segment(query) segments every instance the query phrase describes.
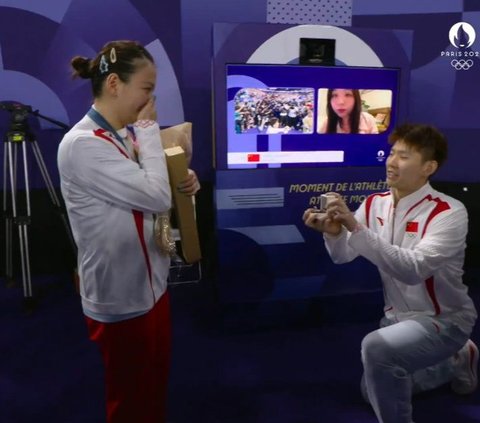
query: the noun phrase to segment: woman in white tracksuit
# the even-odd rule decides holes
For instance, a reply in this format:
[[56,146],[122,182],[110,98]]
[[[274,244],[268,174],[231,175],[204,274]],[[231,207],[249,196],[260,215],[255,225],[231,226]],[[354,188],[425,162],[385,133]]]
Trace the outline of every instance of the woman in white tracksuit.
[[449,382],[456,393],[465,394],[473,392],[477,385],[478,349],[469,338],[477,316],[473,303],[462,280],[465,244],[468,220],[466,210],[462,203],[433,189],[427,181],[447,157],[446,139],[435,128],[424,125],[403,125],[395,130],[390,137],[392,148],[386,163],[388,192],[369,196],[353,215],[339,195],[330,200],[325,214],[309,208],[303,216],[306,225],[323,233],[327,250],[335,263],[349,262],[358,256],[364,256],[378,267],[383,283],[385,305],[381,328],[367,335],[362,342],[362,360],[364,367],[362,393],[372,406],[380,423],[412,423],[411,393],[428,390]]
[[[156,114],[153,93],[156,81],[156,69],[151,54],[142,46],[132,41],[114,41],[105,45],[94,60],[76,56],[72,61],[75,76],[92,80],[94,104],[85,117],[66,134],[59,147],[58,158],[62,192],[78,250],[78,266],[83,310],[86,318],[90,339],[98,344],[105,366],[107,423],[144,423],[165,421],[167,385],[170,351],[170,324],[167,282],[170,260],[168,255],[160,252],[155,243],[154,230],[154,214],[168,211],[171,206],[171,192]],[[178,189],[188,195],[193,195],[198,188],[198,182],[193,171]],[[133,123],[134,133],[126,128]]]

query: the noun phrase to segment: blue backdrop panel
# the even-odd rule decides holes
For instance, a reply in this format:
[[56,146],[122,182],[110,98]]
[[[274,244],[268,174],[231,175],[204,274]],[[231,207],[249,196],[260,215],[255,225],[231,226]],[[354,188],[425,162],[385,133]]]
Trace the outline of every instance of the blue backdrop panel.
[[367,177],[364,168],[343,168],[340,176],[337,169],[329,168],[320,172],[309,169],[263,169],[232,171],[217,171],[215,202],[216,201],[220,271],[219,280],[221,297],[225,301],[240,301],[292,299],[302,299],[324,295],[333,295],[376,290],[380,286],[376,269],[361,258],[341,267],[332,263],[325,249],[321,234],[305,227],[302,220],[302,214],[306,208],[319,204],[319,198],[322,193],[332,191],[341,192],[352,209],[356,209],[366,194],[385,190],[384,168],[370,169]]
[[[184,121],[183,103],[177,76],[181,58],[180,41],[180,2],[173,2],[168,9],[160,11],[156,5],[144,0],[131,1],[125,0],[117,1],[109,0],[101,3],[89,0],[52,1],[40,4],[24,1],[0,0],[0,101],[15,101],[31,106],[42,114],[71,126],[86,113],[92,101],[90,81],[80,80],[71,81],[70,59],[77,54],[92,58],[103,44],[114,39],[133,39],[145,44],[154,57],[160,74],[155,93],[160,100],[168,97],[168,101],[159,101],[157,105],[160,124],[167,126]],[[45,120],[29,117],[28,122],[39,143],[55,186],[59,185],[56,158],[57,149],[64,132]],[[31,157],[30,164],[30,180],[32,188],[45,188],[38,168]],[[0,136],[6,133],[10,126],[10,113],[0,110]],[[3,162],[3,147],[0,151],[0,162]],[[19,187],[23,187],[23,180],[19,180]]]
[[[386,190],[384,167],[377,167],[236,169],[224,170],[217,168],[215,186],[219,267],[219,292],[223,301],[269,301],[285,299],[300,299],[376,290],[380,287],[377,273],[371,264],[360,258],[349,264],[340,266],[334,265],[325,250],[321,235],[304,227],[301,217],[307,207],[319,204],[319,198],[322,193],[333,191],[341,193],[353,210],[368,193]],[[405,118],[412,35],[410,31],[351,29],[313,25],[294,26],[290,25],[232,24],[215,24],[213,37],[214,57],[215,126],[217,163],[224,164],[227,147],[226,113],[227,95],[225,63],[298,63],[299,38],[334,38],[336,42],[336,62],[352,66],[394,67],[402,69],[399,96],[399,116]]]
[[[406,7],[411,2],[393,3],[362,0],[355,2],[352,21],[354,27],[411,29],[414,33],[410,86],[408,96],[410,121],[432,123],[448,135],[451,156],[434,179],[445,181],[466,182],[479,182],[480,174],[476,169],[477,158],[480,154],[480,144],[477,136],[479,125],[476,111],[480,109],[480,86],[477,82],[480,78],[480,43],[478,33],[480,22],[480,3],[473,1],[453,1],[431,2],[417,2],[416,7]],[[473,44],[466,48],[461,48],[451,43],[449,35],[451,28],[461,22],[465,22],[471,25],[476,35]]]

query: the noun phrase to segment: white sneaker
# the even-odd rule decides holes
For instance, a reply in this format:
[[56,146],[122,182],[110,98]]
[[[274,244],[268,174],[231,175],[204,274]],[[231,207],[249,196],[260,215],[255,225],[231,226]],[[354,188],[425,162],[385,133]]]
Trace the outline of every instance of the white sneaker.
[[478,368],[479,350],[473,341],[468,340],[466,344],[459,350],[455,356],[456,362],[456,368],[454,377],[451,383],[451,387],[454,392],[461,395],[465,395],[473,393],[476,390],[478,382],[477,372]]

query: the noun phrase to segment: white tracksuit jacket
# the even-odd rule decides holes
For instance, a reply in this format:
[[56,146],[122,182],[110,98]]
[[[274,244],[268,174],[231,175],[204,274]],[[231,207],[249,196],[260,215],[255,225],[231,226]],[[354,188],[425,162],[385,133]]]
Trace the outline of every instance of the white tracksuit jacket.
[[170,258],[159,253],[154,241],[153,213],[167,211],[171,206],[171,193],[163,148],[161,144],[158,124],[145,128],[135,128],[136,140],[139,146],[138,161],[136,161],[131,140],[125,128],[117,132],[126,139],[127,149],[110,133],[102,129],[86,116],[65,135],[59,147],[58,163],[61,180],[61,188],[78,250],[78,264],[82,302],[85,312],[111,316],[148,312],[166,290]]
[[350,234],[345,228],[338,237],[324,236],[327,250],[335,263],[346,263],[361,255],[378,267],[383,284],[385,303],[385,316],[392,321],[401,321],[420,314],[450,319],[468,334],[474,325],[477,315],[474,305],[467,293],[467,288],[462,281],[465,244],[468,222],[466,209],[461,202],[435,190],[427,183],[417,191],[400,200],[394,209],[393,204],[393,195],[389,192],[371,195],[363,202],[354,215],[363,228]]

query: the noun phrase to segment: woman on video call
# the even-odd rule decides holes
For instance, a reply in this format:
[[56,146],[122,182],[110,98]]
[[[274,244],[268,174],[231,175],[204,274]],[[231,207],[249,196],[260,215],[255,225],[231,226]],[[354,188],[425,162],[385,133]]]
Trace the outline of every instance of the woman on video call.
[[319,126],[319,133],[329,133],[348,134],[352,133],[365,134],[377,134],[378,130],[374,117],[368,113],[362,111],[361,97],[358,89],[329,89],[327,96],[327,116]]

